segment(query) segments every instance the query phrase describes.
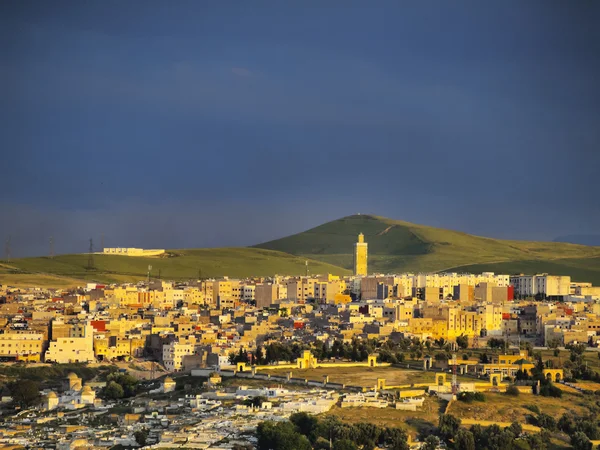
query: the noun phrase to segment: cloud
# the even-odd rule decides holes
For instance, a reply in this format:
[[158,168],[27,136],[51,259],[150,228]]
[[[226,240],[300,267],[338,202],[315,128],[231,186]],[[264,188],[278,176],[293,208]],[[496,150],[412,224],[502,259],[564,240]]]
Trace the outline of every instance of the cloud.
[[234,75],[242,77],[251,77],[253,74],[249,69],[241,67],[234,67],[230,70]]

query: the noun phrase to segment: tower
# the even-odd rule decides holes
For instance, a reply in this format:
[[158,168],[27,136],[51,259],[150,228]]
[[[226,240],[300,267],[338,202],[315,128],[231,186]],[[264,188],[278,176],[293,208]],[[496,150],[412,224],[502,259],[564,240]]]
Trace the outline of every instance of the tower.
[[353,265],[354,269],[354,276],[367,276],[367,266],[368,244],[364,240],[364,236],[361,232],[358,236],[358,242],[354,244],[354,261]]
[[94,270],[94,266],[93,247],[93,240],[91,237],[89,240],[89,250],[88,259],[87,270]]

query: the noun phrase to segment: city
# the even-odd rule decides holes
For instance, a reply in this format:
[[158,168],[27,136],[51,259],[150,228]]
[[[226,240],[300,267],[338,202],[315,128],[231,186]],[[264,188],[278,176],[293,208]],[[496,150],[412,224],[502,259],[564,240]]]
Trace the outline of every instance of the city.
[[273,1],[155,0],[3,0],[0,9],[0,450],[600,450],[600,0]]
[[[568,395],[600,391],[600,374],[574,363],[600,354],[600,289],[587,282],[572,282],[569,276],[542,274],[524,275],[437,273],[422,274],[368,275],[368,243],[361,232],[353,248],[353,275],[274,276],[267,278],[194,280],[175,282],[151,279],[132,285],[102,285],[93,283],[68,291],[2,286],[1,297],[0,372],[8,382],[4,387],[1,443],[26,447],[43,446],[65,448],[151,445],[156,448],[255,448],[257,426],[268,421],[282,421],[303,413],[344,421],[347,408],[375,408],[378,415],[390,411],[386,423],[410,423],[411,416],[440,403],[448,410],[460,396],[480,394],[500,396],[515,391],[523,397],[556,393]],[[428,445],[420,441],[438,420],[415,427],[401,426],[404,445]],[[481,422],[456,406],[464,423]],[[532,378],[540,363],[544,386]],[[538,433],[543,427],[529,423],[524,429]],[[25,378],[28,392],[23,392],[23,384],[15,376]]]

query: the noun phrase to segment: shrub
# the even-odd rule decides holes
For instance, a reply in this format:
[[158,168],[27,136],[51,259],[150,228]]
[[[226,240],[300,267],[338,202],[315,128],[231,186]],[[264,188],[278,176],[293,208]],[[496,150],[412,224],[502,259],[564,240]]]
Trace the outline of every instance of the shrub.
[[506,389],[506,393],[507,395],[516,397],[520,395],[520,391],[519,390],[516,386],[512,385]]
[[459,392],[457,399],[466,403],[471,403],[474,401],[484,402],[485,401],[485,397],[483,393],[479,392],[461,392],[460,394]]

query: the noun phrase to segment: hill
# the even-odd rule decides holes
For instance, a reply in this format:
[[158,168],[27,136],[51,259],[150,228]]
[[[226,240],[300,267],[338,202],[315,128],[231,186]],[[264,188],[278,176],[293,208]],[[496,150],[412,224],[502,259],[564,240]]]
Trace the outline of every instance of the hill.
[[556,242],[572,243],[590,246],[600,246],[600,235],[567,235],[565,236],[561,236],[554,239],[553,241]]
[[[7,263],[0,263],[0,284],[6,284],[27,286],[36,285],[50,287],[63,287],[76,286],[89,281],[104,283],[123,282],[135,282],[146,278],[149,265],[153,266],[151,276],[157,277],[160,269],[161,279],[184,280],[197,278],[201,269],[202,277],[218,277],[226,275],[236,279],[252,276],[271,276],[275,274],[290,275],[300,275],[305,273],[305,258],[270,250],[249,248],[216,248],[207,249],[169,250],[166,257],[135,257],[95,254],[94,259],[95,270],[87,270],[88,254],[62,255],[56,256],[52,259],[45,257],[15,259]],[[319,261],[309,260],[309,273],[332,273],[340,275],[350,273],[348,270]]]
[[353,215],[336,220],[297,234],[260,244],[254,247],[279,251],[325,262],[348,269],[352,269],[352,252],[358,233],[363,232],[369,245],[369,273],[463,271],[480,271],[490,268],[503,273],[523,273],[543,272],[570,275],[577,281],[591,281],[600,285],[600,248],[564,243],[501,240],[471,235],[461,232],[431,227],[370,215]]

